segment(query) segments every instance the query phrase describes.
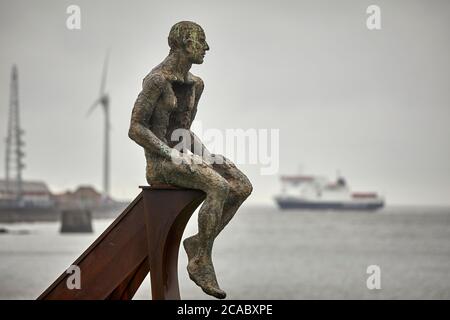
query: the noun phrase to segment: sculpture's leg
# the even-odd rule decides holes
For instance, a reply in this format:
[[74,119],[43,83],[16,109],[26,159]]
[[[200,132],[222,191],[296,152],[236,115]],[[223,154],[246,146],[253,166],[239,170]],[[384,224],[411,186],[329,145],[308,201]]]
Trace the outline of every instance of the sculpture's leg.
[[[213,169],[221,175],[225,179],[226,179],[230,187],[228,196],[225,201],[221,218],[217,231],[216,236],[218,235],[231,220],[241,205],[248,197],[251,193],[253,188],[248,178],[232,163],[228,162],[229,163],[217,164],[213,164]],[[198,235],[194,235],[184,240],[183,244],[190,260],[198,248],[199,242]]]
[[230,191],[225,203],[224,206],[219,227],[217,231],[217,236],[232,219],[239,208],[252,192],[253,188],[251,183],[245,174],[240,171],[234,164],[230,163],[224,163],[222,164],[213,164],[213,167],[220,175],[226,179],[230,187]]
[[217,231],[216,238],[220,233],[231,220],[234,216],[237,211],[247,197],[242,196],[239,194],[234,193],[230,195],[225,203],[221,221],[219,227]]
[[164,174],[165,182],[182,187],[199,189],[206,193],[206,198],[199,212],[198,221],[198,246],[196,252],[193,252],[188,264],[188,270],[190,278],[208,294],[220,298],[225,298],[225,293],[218,286],[212,261],[211,254],[213,243],[220,225],[220,221],[224,203],[227,197],[229,190],[228,182],[209,166],[204,164],[178,165],[171,162],[165,162],[162,168]]
[[187,269],[190,277],[197,285],[201,287],[204,292],[217,298],[222,299],[226,297],[226,293],[219,288],[212,260],[212,248],[220,221],[220,216],[216,215],[217,212],[221,213],[223,206],[223,199],[217,194],[210,192],[207,196],[205,202],[199,211],[198,224],[198,242],[197,251],[192,254]]

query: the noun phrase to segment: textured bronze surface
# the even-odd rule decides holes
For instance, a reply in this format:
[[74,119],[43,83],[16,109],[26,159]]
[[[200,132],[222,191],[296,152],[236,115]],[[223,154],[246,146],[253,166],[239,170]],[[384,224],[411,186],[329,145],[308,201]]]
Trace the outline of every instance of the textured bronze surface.
[[[167,184],[179,187],[202,190],[207,196],[199,212],[198,225],[198,233],[186,239],[183,243],[189,260],[187,268],[190,278],[208,294],[220,298],[225,298],[226,294],[218,285],[211,256],[214,240],[232,218],[240,206],[252,191],[252,186],[248,178],[228,159],[220,155],[212,155],[190,129],[196,114],[198,103],[204,88],[204,84],[201,78],[189,72],[192,64],[202,64],[206,53],[209,49],[203,29],[198,24],[183,20],[172,27],[168,39],[170,50],[169,55],[144,78],[142,90],[138,96],[133,109],[128,137],[144,148],[147,162],[146,178],[149,184]],[[173,149],[179,141],[171,141],[172,133],[177,129],[185,129],[190,135],[193,142],[189,153]],[[206,159],[216,159],[215,163]]]

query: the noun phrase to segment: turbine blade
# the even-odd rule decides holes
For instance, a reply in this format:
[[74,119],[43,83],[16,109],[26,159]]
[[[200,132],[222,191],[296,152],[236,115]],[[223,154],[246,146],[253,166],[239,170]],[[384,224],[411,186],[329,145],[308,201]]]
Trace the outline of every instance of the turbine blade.
[[90,107],[88,110],[87,114],[86,112],[86,117],[88,117],[93,111],[97,106],[98,105],[100,104],[101,98],[98,98]]
[[109,58],[109,54],[110,56],[109,50],[108,50],[105,57],[102,74],[100,90],[100,97],[104,95],[105,94],[106,82],[108,68]]

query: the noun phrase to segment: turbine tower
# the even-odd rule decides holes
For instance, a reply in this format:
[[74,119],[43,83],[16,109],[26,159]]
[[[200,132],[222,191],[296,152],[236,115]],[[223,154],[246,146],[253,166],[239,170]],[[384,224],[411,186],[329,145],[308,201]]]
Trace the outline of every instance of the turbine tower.
[[104,113],[104,143],[103,184],[103,195],[104,199],[108,199],[110,195],[110,102],[109,95],[105,92],[107,73],[109,57],[109,52],[106,56],[104,62],[99,95],[97,99],[93,103],[88,111],[87,116],[91,114],[97,106],[102,106]]
[[25,167],[23,162],[24,154],[22,148],[24,144],[22,137],[24,133],[20,126],[19,108],[18,75],[18,71],[16,65],[13,65],[11,73],[10,94],[9,112],[8,121],[6,143],[6,151],[5,172],[6,188],[7,194],[19,204],[20,204],[23,198],[23,190],[22,171]]

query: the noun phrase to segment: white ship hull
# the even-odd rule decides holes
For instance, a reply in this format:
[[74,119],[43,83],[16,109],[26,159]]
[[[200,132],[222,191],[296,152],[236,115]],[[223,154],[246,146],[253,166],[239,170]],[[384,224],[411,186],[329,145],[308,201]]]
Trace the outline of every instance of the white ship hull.
[[373,211],[384,207],[384,200],[380,199],[369,200],[361,201],[356,200],[342,201],[331,201],[319,200],[321,201],[309,200],[292,197],[276,197],[275,199],[278,205],[282,209],[297,209],[320,210],[340,210],[344,211],[353,210],[362,210]]

